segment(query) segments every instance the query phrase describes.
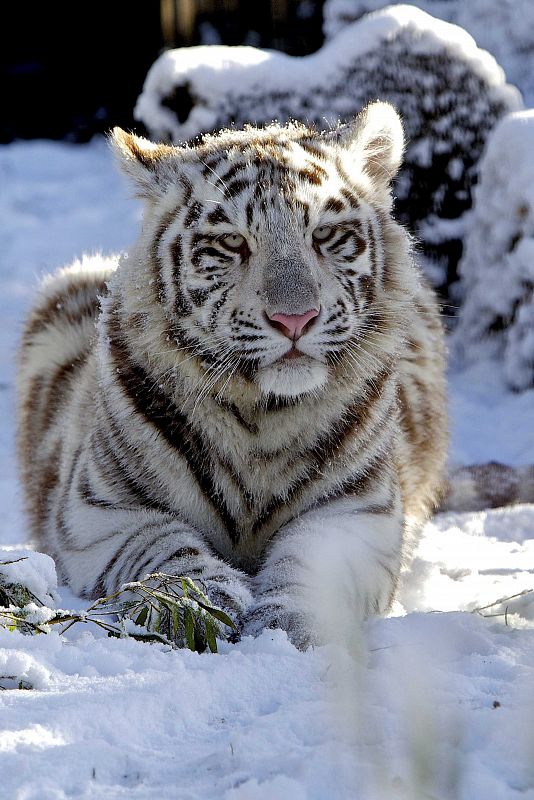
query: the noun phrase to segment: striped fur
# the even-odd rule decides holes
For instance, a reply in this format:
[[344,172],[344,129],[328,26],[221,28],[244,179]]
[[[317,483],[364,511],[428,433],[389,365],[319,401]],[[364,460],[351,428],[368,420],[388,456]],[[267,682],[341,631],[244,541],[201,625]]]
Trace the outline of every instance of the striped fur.
[[[123,166],[147,202],[142,232],[129,254],[111,263],[94,257],[47,280],[26,325],[20,357],[19,446],[28,507],[37,544],[52,555],[75,592],[91,598],[155,570],[187,574],[205,583],[208,593],[253,634],[266,625],[284,627],[301,647],[314,638],[303,591],[314,550],[332,536],[332,558],[351,565],[357,592],[354,615],[385,611],[390,605],[411,532],[429,515],[440,488],[446,441],[442,333],[435,300],[414,266],[406,233],[392,218],[389,182],[399,166],[402,149],[401,125],[392,107],[377,102],[361,113],[354,124],[323,135],[299,125],[222,132],[194,147],[159,146],[118,131],[114,142]],[[267,314],[301,314],[320,304],[320,314],[295,345],[267,320]]]

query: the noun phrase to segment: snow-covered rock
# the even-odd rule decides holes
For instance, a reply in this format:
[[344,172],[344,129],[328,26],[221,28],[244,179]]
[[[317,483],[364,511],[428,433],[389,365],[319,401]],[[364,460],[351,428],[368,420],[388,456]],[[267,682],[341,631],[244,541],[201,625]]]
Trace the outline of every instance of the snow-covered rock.
[[[439,18],[460,26],[471,34],[479,46],[489,51],[503,67],[510,82],[519,87],[528,106],[534,105],[534,72],[531,67],[534,56],[534,3],[530,0],[413,0],[413,5]],[[388,0],[326,0],[323,9],[324,21],[323,30],[327,39],[335,36],[347,25],[367,14],[389,5]]]
[[462,246],[463,214],[471,206],[471,185],[476,165],[490,130],[502,115],[522,106],[518,91],[505,83],[504,74],[492,56],[478,48],[468,33],[411,6],[394,6],[353,23],[315,54],[299,58],[248,47],[197,47],[167,51],[151,67],[134,113],[154,138],[181,142],[220,127],[294,118],[309,121],[323,129],[354,116],[366,102],[378,98],[392,102],[402,114],[408,141],[405,162],[395,186],[397,216],[418,236],[423,263],[434,286],[444,287],[454,280]]
[[454,337],[454,346],[467,362],[474,362],[482,355],[503,358],[506,380],[513,389],[522,390],[534,385],[534,110],[511,114],[501,121],[489,139],[487,149],[480,165],[480,181],[475,190],[474,206],[468,220],[464,255],[459,265],[460,285],[463,301],[458,324]]

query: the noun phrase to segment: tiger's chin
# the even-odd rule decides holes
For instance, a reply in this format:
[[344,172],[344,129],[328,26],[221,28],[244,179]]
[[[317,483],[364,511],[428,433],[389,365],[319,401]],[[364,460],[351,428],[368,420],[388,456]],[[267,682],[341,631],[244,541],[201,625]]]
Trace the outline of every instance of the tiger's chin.
[[327,364],[322,363],[307,355],[302,355],[297,358],[283,358],[265,367],[259,369],[255,377],[255,381],[263,395],[273,395],[283,397],[296,397],[319,390],[325,385],[329,376],[329,368]]

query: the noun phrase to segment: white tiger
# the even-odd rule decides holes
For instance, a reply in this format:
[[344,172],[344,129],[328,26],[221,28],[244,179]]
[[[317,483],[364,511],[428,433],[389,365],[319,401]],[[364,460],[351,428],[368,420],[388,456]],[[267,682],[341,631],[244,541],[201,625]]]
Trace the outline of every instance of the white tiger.
[[403,147],[402,123],[392,106],[377,102],[367,107],[353,123],[323,134],[299,124],[223,131],[194,146],[157,145],[116,129],[112,140],[121,163],[146,205],[139,241],[121,259],[86,259],[46,280],[26,325],[20,356],[19,446],[28,509],[38,546],[53,556],[63,577],[77,594],[92,598],[153,571],[186,574],[203,583],[209,596],[235,618],[244,633],[256,633],[265,626],[282,627],[301,648],[317,638],[306,597],[313,560],[320,551],[350,577],[354,620],[389,609],[411,532],[427,518],[440,492],[446,446],[443,339],[436,301],[415,266],[406,232],[391,216],[390,182],[399,168]]

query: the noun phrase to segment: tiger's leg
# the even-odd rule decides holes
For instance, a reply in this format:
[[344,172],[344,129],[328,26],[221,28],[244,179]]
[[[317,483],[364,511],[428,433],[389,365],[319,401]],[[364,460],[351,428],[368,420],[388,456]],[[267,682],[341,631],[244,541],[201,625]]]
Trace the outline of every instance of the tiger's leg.
[[188,524],[183,523],[173,514],[147,508],[130,508],[104,507],[81,501],[79,497],[75,505],[58,507],[55,513],[55,545],[53,551],[64,577],[78,594],[93,598],[111,593],[126,582],[142,579],[145,575],[156,572],[187,576],[202,585],[211,601],[227,612],[239,628],[246,610],[252,599],[246,575],[217,557],[201,533]]
[[351,499],[336,500],[303,515],[279,531],[261,570],[254,579],[254,604],[245,623],[243,634],[257,635],[265,627],[285,629],[293,643],[301,649],[328,638],[343,639],[343,630],[332,630],[340,623],[358,626],[368,615],[387,612],[392,602],[400,570],[403,547],[403,522],[399,497],[387,505],[370,507]]

